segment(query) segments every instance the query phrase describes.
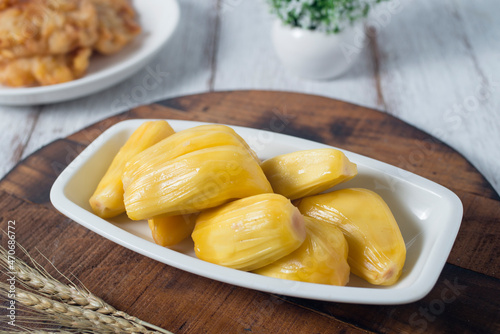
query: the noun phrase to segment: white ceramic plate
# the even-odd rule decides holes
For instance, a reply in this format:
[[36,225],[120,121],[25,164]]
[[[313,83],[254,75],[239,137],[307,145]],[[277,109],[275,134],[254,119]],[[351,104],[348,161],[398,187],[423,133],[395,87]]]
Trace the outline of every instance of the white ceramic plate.
[[[348,287],[342,287],[282,280],[236,270],[205,262],[195,257],[192,243],[187,242],[171,250],[154,244],[146,221],[138,222],[130,221],[124,214],[114,219],[104,220],[93,214],[88,201],[115,154],[130,135],[144,120],[130,120],[119,123],[107,130],[82,152],[60,175],[51,189],[50,197],[53,204],[60,212],[93,231],[125,247],[156,260],[189,272],[227,283],[277,294],[328,301],[370,304],[399,304],[412,302],[425,296],[434,286],[450,252],[461,223],[463,207],[457,196],[449,190],[429,180],[382,162],[350,152],[344,151],[348,158],[358,165],[358,176],[336,188],[361,187],[373,190],[382,196],[392,210],[398,223],[407,246],[407,257],[402,276],[398,283],[389,287],[373,286],[352,275]],[[323,144],[280,134],[254,129],[232,126],[244,138],[263,160],[276,155],[300,150],[330,147]],[[170,120],[170,124],[177,131],[203,124],[197,122]]]
[[9,105],[32,105],[52,103],[78,98],[103,90],[133,75],[148,63],[162,48],[174,32],[179,20],[180,12],[177,0],[135,0],[133,3],[138,13],[142,31],[132,42],[119,52],[110,56],[93,56],[87,73],[84,77],[67,83],[48,86],[24,88],[11,88],[0,85],[0,104]]

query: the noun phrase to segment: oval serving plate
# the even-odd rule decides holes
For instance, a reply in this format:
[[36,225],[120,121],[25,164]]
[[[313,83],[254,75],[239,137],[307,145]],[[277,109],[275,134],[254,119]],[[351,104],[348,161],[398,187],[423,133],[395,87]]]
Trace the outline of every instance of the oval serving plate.
[[151,0],[135,0],[133,4],[137,12],[142,31],[131,43],[118,53],[107,56],[96,55],[91,58],[89,67],[86,75],[79,79],[70,82],[47,86],[11,88],[0,85],[0,104],[18,106],[43,104],[60,102],[85,96],[105,89],[126,79],[136,73],[148,63],[163,47],[173,34],[178,24],[180,17],[180,10],[177,0],[165,0],[161,1]]
[[[440,185],[407,171],[361,155],[342,150],[350,160],[358,165],[358,175],[353,179],[334,188],[360,187],[370,189],[382,196],[391,209],[398,223],[407,247],[407,257],[401,278],[395,285],[387,287],[371,285],[352,274],[348,286],[342,287],[277,279],[232,269],[209,263],[196,258],[191,240],[169,249],[155,244],[146,221],[132,221],[124,214],[112,219],[105,220],[93,214],[88,201],[115,154],[135,129],[146,120],[123,121],[108,129],[95,140],[62,172],[53,185],[50,193],[51,203],[62,213],[80,224],[110,240],[143,255],[188,272],[242,287],[289,296],[327,301],[367,304],[404,304],[423,298],[434,286],[450,252],[459,229],[463,212],[462,203],[454,193]],[[230,126],[247,141],[262,160],[281,154],[301,150],[331,147],[326,145],[286,135],[243,127]],[[188,121],[168,120],[174,130],[178,131],[206,123]]]

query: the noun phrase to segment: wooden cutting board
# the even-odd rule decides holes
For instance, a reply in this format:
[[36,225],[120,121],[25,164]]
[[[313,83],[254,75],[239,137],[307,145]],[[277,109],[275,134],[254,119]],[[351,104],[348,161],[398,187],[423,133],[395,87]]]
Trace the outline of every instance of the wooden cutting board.
[[[171,99],[140,107],[99,122],[70,136],[47,145],[17,165],[0,183],[0,204],[1,228],[6,231],[8,220],[16,220],[16,240],[32,253],[33,257],[44,264],[44,259],[34,250],[39,250],[64,274],[77,276],[85,286],[117,308],[175,333],[435,333],[492,333],[500,331],[500,249],[500,199],[486,180],[459,154],[441,142],[387,114],[343,102],[321,97],[291,93],[258,91],[239,91],[202,94]],[[50,187],[61,171],[93,140],[109,127],[123,120],[136,118],[157,118],[191,120],[229,124],[270,130],[321,142],[374,158],[405,169],[441,184],[455,192],[464,204],[464,218],[453,249],[434,289],[423,299],[412,304],[389,306],[358,305],[315,301],[279,296],[233,286],[190,274],[132,252],[86,229],[57,212],[48,201]],[[1,235],[2,245],[6,246],[6,237]]]

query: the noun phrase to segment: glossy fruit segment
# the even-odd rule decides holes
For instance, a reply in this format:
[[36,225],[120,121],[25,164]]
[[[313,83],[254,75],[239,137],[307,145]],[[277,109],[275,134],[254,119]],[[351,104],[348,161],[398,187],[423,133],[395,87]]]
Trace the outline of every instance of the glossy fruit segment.
[[192,236],[195,246],[195,252],[198,258],[213,263],[237,269],[248,271],[263,267],[296,250],[303,242],[306,235],[303,217],[298,210],[288,199],[278,194],[263,194],[245,198],[202,212],[198,218]]
[[170,216],[158,216],[148,220],[148,223],[154,240],[156,244],[166,247],[172,246],[177,244],[190,236],[194,228],[195,222],[198,214],[193,214]]
[[376,285],[392,285],[398,280],[402,272],[406,256],[406,247],[399,228],[395,219],[389,208],[382,198],[374,192],[366,189],[351,188],[305,198],[300,201],[298,207],[302,214],[322,221],[331,223],[340,228],[345,235],[349,248],[348,262],[353,273]]
[[239,145],[219,146],[197,150],[180,156],[174,159],[161,160],[136,175],[125,190],[124,199],[127,215],[133,220],[149,219],[163,214],[175,215],[192,213],[220,205],[234,199],[272,192],[271,187],[258,163],[251,156],[248,150]]
[[307,196],[314,195],[324,191],[342,182],[352,179],[357,173],[357,166],[348,160],[344,153],[338,150],[326,148],[328,149],[317,149],[301,151],[280,155],[265,161],[260,165],[273,188],[274,192],[281,194],[293,200]]
[[302,245],[296,250],[290,254],[264,267],[258,269],[254,271],[255,273],[271,277],[305,282],[343,286],[347,284],[349,280],[350,270],[347,260],[348,254],[348,247],[343,233],[334,225],[308,217],[304,217],[307,234],[306,238]]
[[206,148],[227,145],[232,145],[244,147],[250,153],[249,158],[252,158],[260,162],[255,154],[244,140],[231,128],[226,125],[204,125],[198,126],[184,130],[178,132],[137,155],[127,164],[122,177],[123,184],[125,188],[139,175],[149,171],[156,166],[166,161],[174,159],[182,155]]
[[124,189],[121,179],[126,163],[136,155],[174,133],[174,131],[167,121],[151,121],[143,123],[129,138],[116,155],[104,176],[100,181],[94,193],[89,201],[92,208],[96,215],[102,218],[110,218],[120,214],[125,211],[123,200]]

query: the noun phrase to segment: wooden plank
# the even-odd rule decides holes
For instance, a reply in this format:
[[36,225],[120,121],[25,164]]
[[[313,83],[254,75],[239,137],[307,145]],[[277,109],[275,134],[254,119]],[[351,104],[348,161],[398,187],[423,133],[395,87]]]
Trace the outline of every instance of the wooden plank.
[[39,113],[39,109],[35,107],[10,107],[0,106],[0,157],[3,157],[0,161],[0,177],[6,174],[21,159],[24,154],[26,145],[30,139],[32,132],[32,130],[37,120]]
[[42,148],[32,155],[25,159],[17,166],[7,174],[0,184],[0,189],[16,196],[35,203],[50,205],[49,191],[53,183],[59,175],[73,159],[77,157],[85,147],[77,142],[65,139],[60,139]]
[[[463,192],[457,192],[464,206],[464,216],[461,227],[453,248],[448,259],[448,262],[464,268],[468,268],[483,273],[492,277],[500,278],[500,260],[500,231],[498,222],[500,221],[500,206],[498,201],[482,197],[476,196]],[[484,257],[483,254],[490,254]]]
[[380,84],[387,112],[427,132],[445,142],[467,158],[488,180],[496,190],[500,192],[500,165],[492,162],[491,157],[500,155],[500,100],[496,97],[500,91],[500,57],[500,49],[496,41],[500,39],[500,22],[496,16],[500,9],[498,2],[485,2],[482,7],[475,4],[450,0],[437,2],[430,0],[419,1],[403,0],[394,12],[386,11],[370,21],[377,27],[375,48],[379,54]]

